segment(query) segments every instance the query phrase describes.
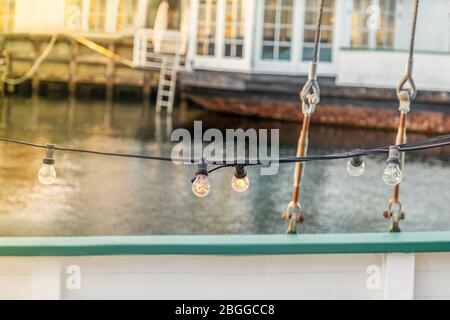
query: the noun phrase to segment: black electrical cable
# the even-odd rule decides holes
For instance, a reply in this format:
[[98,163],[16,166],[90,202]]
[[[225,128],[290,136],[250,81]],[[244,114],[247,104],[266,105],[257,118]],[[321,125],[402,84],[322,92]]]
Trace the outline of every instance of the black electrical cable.
[[[237,165],[252,166],[256,166],[267,165],[275,163],[285,164],[301,162],[320,161],[346,159],[359,156],[366,156],[380,154],[384,154],[389,152],[389,146],[371,149],[356,149],[352,151],[326,155],[313,155],[302,157],[293,157],[273,159],[233,160],[233,161],[224,160],[216,161],[205,161],[209,164],[219,166],[209,171],[210,173],[226,167],[232,167]],[[120,157],[169,162],[177,162],[183,164],[198,164],[200,161],[193,159],[175,159],[166,157],[106,152],[74,148],[70,148],[54,146],[54,150],[66,152],[82,153],[105,156]],[[418,151],[449,146],[450,144],[450,134],[398,145],[400,151],[405,152]],[[45,144],[39,144],[6,138],[0,138],[0,141],[37,148],[45,149],[49,146]]]

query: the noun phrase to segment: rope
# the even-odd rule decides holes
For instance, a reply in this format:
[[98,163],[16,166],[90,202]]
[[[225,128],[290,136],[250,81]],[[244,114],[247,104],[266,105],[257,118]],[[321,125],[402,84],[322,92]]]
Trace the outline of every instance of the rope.
[[42,63],[48,56],[51,52],[54,47],[55,44],[58,37],[58,34],[54,34],[56,35],[53,35],[50,41],[47,45],[45,49],[42,53],[36,60],[32,66],[25,74],[18,78],[14,79],[15,78],[10,78],[5,74],[2,75],[1,81],[8,84],[13,85],[18,85],[30,79],[35,73]]
[[[411,32],[409,52],[408,62],[407,63],[405,73],[397,87],[397,95],[399,100],[401,104],[400,109],[406,113],[408,113],[410,109],[410,102],[414,100],[417,94],[417,89],[414,81],[412,76],[413,70],[413,64],[416,32],[419,4],[419,0],[415,0],[414,5]],[[409,85],[409,88],[406,87]]]
[[318,9],[316,17],[316,30],[314,46],[312,61],[313,63],[317,63],[319,59],[320,44],[321,36],[321,32],[322,20],[323,14],[324,0],[320,0]]
[[413,21],[412,26],[410,43],[409,58],[412,59],[413,59],[415,43],[415,39],[417,23],[418,11],[419,4],[419,0],[415,0],[414,6]]

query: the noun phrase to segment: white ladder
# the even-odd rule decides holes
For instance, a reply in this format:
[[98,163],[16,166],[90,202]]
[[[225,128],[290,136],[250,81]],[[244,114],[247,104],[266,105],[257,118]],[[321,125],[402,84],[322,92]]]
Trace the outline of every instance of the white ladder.
[[172,113],[174,104],[177,78],[177,73],[180,62],[180,58],[178,54],[173,57],[163,56],[161,65],[157,96],[156,107],[156,112],[160,114],[162,107],[168,108],[167,109],[168,114]]

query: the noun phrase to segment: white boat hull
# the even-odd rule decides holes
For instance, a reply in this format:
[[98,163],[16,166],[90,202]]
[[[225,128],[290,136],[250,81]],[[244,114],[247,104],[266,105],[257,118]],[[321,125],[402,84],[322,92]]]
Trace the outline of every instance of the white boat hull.
[[[0,256],[0,299],[7,299],[450,299],[450,252],[386,253],[349,253],[338,254],[328,253],[306,254],[226,254],[214,253],[188,254],[153,252],[142,254],[112,254],[109,246],[102,255],[87,255],[83,253],[67,256],[42,256],[41,251],[38,256]],[[80,250],[92,250],[87,246],[83,246]],[[40,251],[50,250],[40,247]],[[118,243],[115,248],[122,248]]]

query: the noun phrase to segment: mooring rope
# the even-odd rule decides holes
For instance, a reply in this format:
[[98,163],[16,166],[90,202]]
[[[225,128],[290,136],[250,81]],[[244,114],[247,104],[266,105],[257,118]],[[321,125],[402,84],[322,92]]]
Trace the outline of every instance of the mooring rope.
[[54,34],[51,38],[45,49],[42,53],[36,60],[28,71],[23,75],[18,78],[9,78],[7,73],[3,73],[2,78],[1,76],[1,81],[10,85],[18,85],[23,83],[31,78],[36,72],[42,63],[49,55],[53,49],[57,40],[58,36],[58,34]]

